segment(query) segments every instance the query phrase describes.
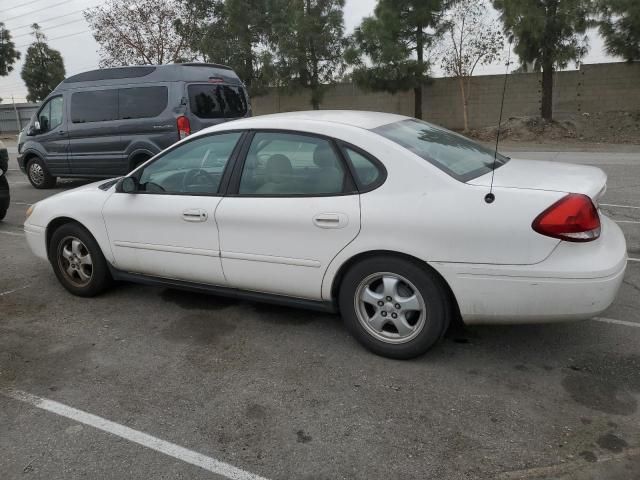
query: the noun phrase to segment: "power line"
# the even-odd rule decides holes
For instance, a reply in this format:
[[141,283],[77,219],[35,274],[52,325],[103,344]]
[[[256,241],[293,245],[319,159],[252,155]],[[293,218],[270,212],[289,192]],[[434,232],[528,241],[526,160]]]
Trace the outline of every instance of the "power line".
[[40,9],[35,10],[12,17],[3,20],[5,22],[18,18],[31,15],[38,12],[56,7],[70,2],[74,0],[63,0],[63,1],[55,4],[40,8]]
[[[56,37],[54,37],[47,39],[47,43],[48,42],[69,37],[86,33],[90,33],[90,30],[86,30],[82,31],[69,34]],[[29,43],[21,45],[16,46],[16,48],[21,48],[30,46],[31,44],[36,42],[31,42],[33,43]]]
[[[82,19],[78,19],[48,27],[40,29],[45,33],[49,31],[50,30],[63,26],[82,21],[84,21],[84,18],[80,18]],[[27,33],[23,33],[15,36],[12,38],[18,38],[31,35],[33,33],[29,32]]]
[[27,6],[31,4],[36,3],[43,0],[34,0],[30,2],[29,2],[2,10],[3,11],[0,11],[2,13],[19,8],[23,8],[21,7]]
[[[98,5],[94,5],[77,10],[64,14],[48,18],[37,22],[38,24],[42,23],[46,23],[50,21],[69,16],[82,12],[90,8],[94,8]],[[17,27],[12,27],[11,30],[14,31],[22,28],[31,27],[33,22],[21,25]]]

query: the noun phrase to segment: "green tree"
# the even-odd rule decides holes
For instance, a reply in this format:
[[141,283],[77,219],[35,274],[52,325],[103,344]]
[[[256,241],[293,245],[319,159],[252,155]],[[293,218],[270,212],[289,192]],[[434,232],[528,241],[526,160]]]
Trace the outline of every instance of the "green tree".
[[365,18],[352,37],[352,45],[345,54],[346,61],[354,67],[352,77],[355,83],[363,88],[375,91],[386,91],[392,93],[414,89],[414,114],[416,118],[422,118],[423,86],[429,78],[430,62],[427,57],[428,52],[434,41],[441,32],[442,22],[442,14],[447,2],[443,0],[378,0],[373,16]]
[[20,59],[20,52],[15,49],[15,45],[11,38],[11,35],[8,29],[6,29],[4,23],[0,22],[0,76],[7,76],[13,69],[13,65],[16,60]]
[[273,43],[275,47],[276,67],[278,84],[292,92],[304,87],[311,91],[310,102],[314,109],[319,109],[327,86],[335,83],[344,70],[343,54],[345,45],[343,8],[345,0],[272,0],[271,7],[273,26]]
[[273,56],[269,48],[269,41],[271,37],[271,26],[268,0],[183,0],[183,4],[189,12],[189,17],[195,19],[191,25],[178,19],[176,26],[177,32],[186,38],[190,48],[208,62],[220,63],[231,66],[247,86],[251,95],[255,96],[266,93],[266,87],[271,84],[274,75]]
[[553,72],[558,68],[564,68],[572,61],[578,62],[586,54],[588,47],[585,33],[590,24],[590,16],[593,8],[591,0],[493,0],[494,7],[500,12],[505,32],[513,38],[515,52],[518,56],[522,65],[532,64],[535,71],[542,71],[542,87],[541,110],[542,117],[547,120],[552,120],[553,112]]
[[640,1],[636,0],[599,0],[597,3],[597,10],[600,15],[598,22],[599,32],[605,40],[605,47],[608,54],[621,57],[630,62],[640,60]]
[[65,69],[63,60],[60,52],[49,47],[46,42],[46,37],[38,25],[35,22],[32,26],[32,33],[35,39],[34,43],[30,45],[27,51],[24,64],[21,72],[21,76],[28,89],[27,100],[31,102],[37,102],[43,100],[65,77]]

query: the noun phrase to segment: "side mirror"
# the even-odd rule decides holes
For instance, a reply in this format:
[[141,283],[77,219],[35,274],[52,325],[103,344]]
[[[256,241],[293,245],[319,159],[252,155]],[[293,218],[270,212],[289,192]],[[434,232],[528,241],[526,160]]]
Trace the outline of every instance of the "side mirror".
[[125,193],[134,193],[138,191],[138,185],[139,187],[138,180],[134,177],[129,176],[123,178],[119,180],[116,186],[116,192]]
[[40,132],[41,128],[40,122],[39,121],[35,121],[32,125],[28,127],[27,132],[26,131],[27,136],[33,136]]

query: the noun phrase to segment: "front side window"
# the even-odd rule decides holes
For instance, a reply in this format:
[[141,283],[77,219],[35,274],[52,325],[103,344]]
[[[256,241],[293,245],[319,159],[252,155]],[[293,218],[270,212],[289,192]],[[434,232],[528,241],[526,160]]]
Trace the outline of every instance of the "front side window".
[[207,136],[198,138],[177,147],[164,155],[144,168],[139,178],[139,191],[153,193],[190,194],[214,194],[218,192],[224,170],[241,135],[240,131],[229,133]]
[[244,166],[240,183],[239,193],[249,195],[310,195],[308,196],[344,193],[346,178],[345,171],[337,155],[329,141],[321,138],[299,134],[259,132],[254,135]]
[[38,118],[40,125],[40,132],[43,133],[47,132],[57,127],[62,123],[63,117],[63,96],[59,96],[53,98],[46,103],[39,113]]
[[[373,131],[395,142],[431,163],[453,177],[464,182],[491,172],[494,162],[494,152],[470,140],[463,136],[420,120],[410,119],[389,124],[373,129]],[[505,164],[510,158],[498,154],[494,166],[499,167]]]
[[109,90],[98,90],[73,93],[71,97],[71,119],[73,123],[86,123],[116,120],[118,117],[118,93],[117,89],[111,89]]
[[243,117],[247,114],[248,108],[247,101],[243,87],[241,86],[214,84],[193,84],[188,86],[189,99],[191,112],[198,117],[206,119],[231,118],[238,118]]

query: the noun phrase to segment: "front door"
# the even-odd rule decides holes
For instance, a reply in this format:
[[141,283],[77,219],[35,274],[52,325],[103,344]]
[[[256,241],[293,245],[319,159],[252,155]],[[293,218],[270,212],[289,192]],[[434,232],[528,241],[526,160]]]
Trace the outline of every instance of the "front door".
[[332,141],[316,136],[295,133],[259,131],[254,134],[241,172],[231,184],[229,193],[221,202],[216,212],[216,219],[220,230],[222,265],[229,285],[241,289],[320,300],[323,275],[331,261],[360,231],[360,211],[359,196],[348,172]]
[[67,121],[64,114],[64,97],[62,95],[51,98],[47,101],[40,110],[38,114],[38,120],[40,128],[35,139],[41,146],[45,153],[45,162],[50,174],[56,176],[61,176],[69,173],[68,155],[69,141],[67,129]]
[[218,230],[215,219],[215,212],[220,202],[219,189],[223,174],[241,136],[240,132],[231,132],[198,137],[178,146],[159,156],[151,163],[133,173],[139,184],[138,191],[134,193],[114,193],[106,202],[103,213],[117,269],[128,272],[214,285],[225,285],[225,279],[221,268]]

